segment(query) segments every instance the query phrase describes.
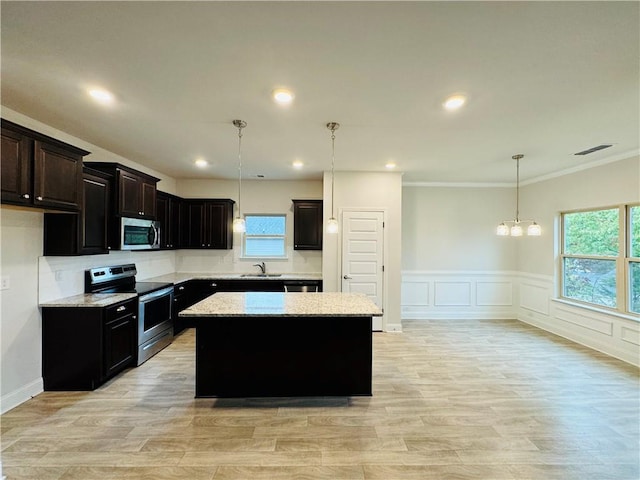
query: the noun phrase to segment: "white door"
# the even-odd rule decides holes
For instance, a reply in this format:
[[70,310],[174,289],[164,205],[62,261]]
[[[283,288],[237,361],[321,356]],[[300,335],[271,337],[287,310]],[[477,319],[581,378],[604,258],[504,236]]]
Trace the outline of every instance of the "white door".
[[[384,216],[382,211],[344,211],[342,219],[342,292],[354,292],[365,293],[379,308],[383,310],[383,274],[384,270],[383,261],[383,236]],[[382,330],[382,317],[373,317],[373,330]]]

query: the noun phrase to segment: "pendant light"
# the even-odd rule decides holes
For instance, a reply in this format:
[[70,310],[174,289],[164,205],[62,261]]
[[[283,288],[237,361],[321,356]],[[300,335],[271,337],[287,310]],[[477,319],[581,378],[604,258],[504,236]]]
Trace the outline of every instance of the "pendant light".
[[246,127],[247,123],[245,121],[236,119],[232,122],[234,126],[238,128],[238,211],[236,216],[233,221],[233,232],[240,233],[244,233],[246,230],[246,226],[244,218],[242,216],[241,210],[242,168],[241,149],[242,133],[242,129]]
[[517,168],[516,183],[516,215],[514,220],[510,220],[504,221],[498,225],[496,232],[497,236],[508,236],[519,237],[523,235],[523,231],[522,224],[528,224],[527,233],[528,236],[541,236],[541,227],[533,220],[521,220],[519,217],[519,161],[525,156],[522,154],[517,154],[511,157],[516,161]]
[[339,227],[338,222],[336,218],[334,213],[335,209],[334,204],[334,178],[335,156],[335,131],[339,128],[340,124],[336,122],[330,122],[325,125],[331,131],[332,149],[331,178],[331,204],[332,214],[327,223],[326,228],[326,232],[330,234],[334,234],[338,233]]

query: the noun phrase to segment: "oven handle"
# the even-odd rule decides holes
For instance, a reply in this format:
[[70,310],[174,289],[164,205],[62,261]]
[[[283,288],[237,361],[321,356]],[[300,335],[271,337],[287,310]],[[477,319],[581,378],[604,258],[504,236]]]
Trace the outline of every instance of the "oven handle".
[[173,292],[173,286],[171,286],[146,294],[145,294],[139,297],[139,302],[142,303],[162,296],[171,295]]

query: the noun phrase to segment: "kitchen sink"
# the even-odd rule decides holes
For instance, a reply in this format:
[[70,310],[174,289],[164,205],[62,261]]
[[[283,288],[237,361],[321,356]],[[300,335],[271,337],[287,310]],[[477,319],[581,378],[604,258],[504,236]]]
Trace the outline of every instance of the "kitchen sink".
[[275,277],[279,277],[283,275],[281,274],[241,274],[241,277],[258,277],[263,278],[268,277],[270,278]]

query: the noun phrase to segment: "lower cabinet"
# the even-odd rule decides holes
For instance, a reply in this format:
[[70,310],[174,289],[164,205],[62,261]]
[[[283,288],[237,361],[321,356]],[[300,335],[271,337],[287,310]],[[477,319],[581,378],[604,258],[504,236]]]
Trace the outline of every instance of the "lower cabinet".
[[105,307],[42,307],[43,333],[43,372],[44,390],[93,390],[121,371],[136,364],[137,346],[137,318],[138,302],[136,298]]

